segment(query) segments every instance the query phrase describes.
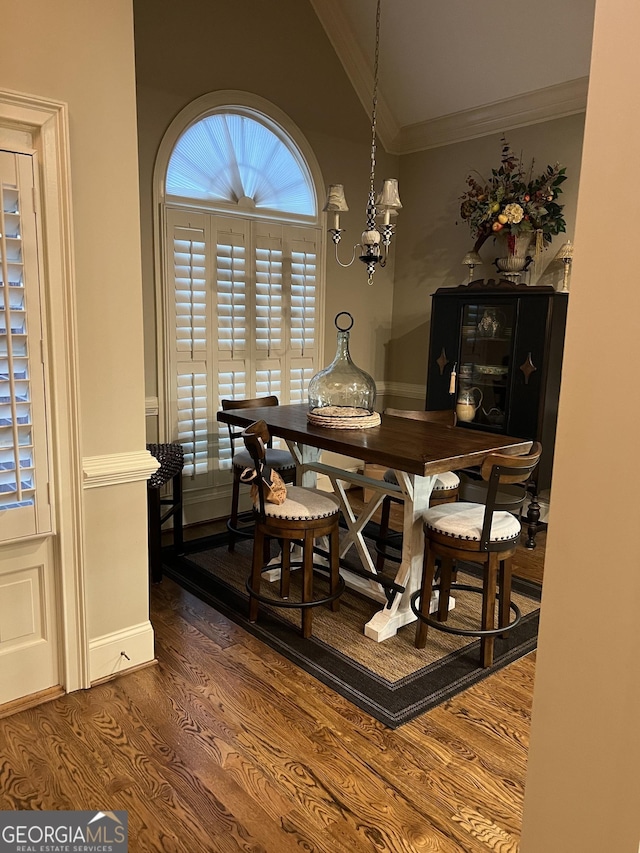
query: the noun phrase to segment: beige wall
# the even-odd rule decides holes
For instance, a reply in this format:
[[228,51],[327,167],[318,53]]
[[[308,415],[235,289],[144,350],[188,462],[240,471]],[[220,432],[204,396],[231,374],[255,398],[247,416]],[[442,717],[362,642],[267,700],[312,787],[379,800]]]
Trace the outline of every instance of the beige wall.
[[[141,426],[143,384],[139,366],[142,348],[139,332],[141,317],[139,237],[139,199],[136,191],[137,169],[131,0],[101,0],[88,4],[79,0],[37,1],[21,6],[2,0],[3,44],[1,55],[1,83],[4,88],[64,101],[69,104],[80,370],[82,397],[82,455],[138,449],[144,437]],[[122,418],[122,412],[135,415]]]
[[[155,314],[152,235],[152,174],[158,146],[171,120],[186,105],[204,93],[226,89],[246,91],[264,97],[286,113],[301,130],[316,154],[325,183],[344,183],[351,211],[341,219],[346,232],[341,245],[341,256],[350,258],[352,245],[357,242],[364,227],[369,173],[369,117],[357,98],[309,2],[282,0],[270,6],[267,15],[263,0],[207,4],[197,0],[135,0],[135,11],[143,261],[146,391],[149,397],[157,394]],[[327,265],[325,364],[334,356],[336,341],[333,319],[339,311],[349,311],[356,318],[350,346],[354,361],[381,381],[384,377],[384,351],[391,325],[393,265],[379,271],[371,289],[366,282],[365,267],[358,261],[346,271],[334,262],[330,243]],[[396,160],[379,150],[379,179],[391,176],[398,170]]]
[[638,656],[640,633],[640,560],[635,542],[640,512],[638,446],[640,406],[634,392],[633,366],[640,361],[640,289],[626,253],[611,248],[636,246],[635,165],[640,147],[640,114],[637,108],[640,79],[640,6],[627,0],[597,0],[593,56],[576,227],[576,244],[560,406],[553,491],[554,518],[549,529],[521,853],[615,853],[637,853],[640,836],[640,687]]
[[[457,286],[468,279],[468,270],[460,262],[473,243],[468,226],[459,217],[459,197],[465,192],[467,175],[474,169],[485,175],[500,164],[501,138],[499,134],[401,157],[400,174],[403,209],[399,226],[393,306],[393,331],[386,358],[386,377],[388,381],[415,384],[425,390],[432,293],[439,287]],[[527,166],[534,157],[536,174],[557,161],[566,166],[568,179],[563,185],[563,201],[568,234],[556,236],[545,253],[544,264],[548,266],[558,248],[567,237],[573,238],[580,169],[584,116],[577,115],[511,131],[505,134],[514,151],[519,153]],[[492,263],[497,254],[493,240],[488,240],[480,251],[484,264],[474,270],[474,277],[487,279],[499,277]],[[563,273],[558,263],[547,270],[539,282],[557,284]]]
[[[96,457],[115,466],[122,455],[145,451],[144,393],[137,148],[131,0],[36,0],[24,5],[1,0],[3,44],[0,56],[0,84],[3,88],[67,103],[69,110],[74,257],[80,391],[79,408],[80,449],[83,457]],[[91,641],[148,621],[146,517],[146,489],[144,481],[88,489],[83,492],[85,526],[83,571],[86,585],[88,635]],[[145,639],[133,664],[153,656],[150,625]],[[92,679],[106,673],[91,671]]]

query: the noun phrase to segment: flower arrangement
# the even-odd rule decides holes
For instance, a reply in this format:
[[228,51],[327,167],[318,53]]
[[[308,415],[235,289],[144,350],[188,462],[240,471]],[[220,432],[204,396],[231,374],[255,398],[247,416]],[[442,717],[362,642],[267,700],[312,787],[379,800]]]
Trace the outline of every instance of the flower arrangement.
[[466,180],[469,189],[461,196],[460,217],[469,223],[472,235],[475,239],[474,252],[478,250],[489,237],[503,234],[507,236],[510,254],[514,252],[515,238],[529,233],[537,236],[536,244],[539,248],[551,242],[552,236],[566,231],[566,224],[562,214],[563,206],[555,200],[562,192],[561,185],[566,179],[566,169],[558,164],[550,165],[537,177],[533,176],[534,160],[527,172],[520,158],[512,151],[504,135],[500,167],[492,170],[488,181],[478,174],[479,180],[471,173]]

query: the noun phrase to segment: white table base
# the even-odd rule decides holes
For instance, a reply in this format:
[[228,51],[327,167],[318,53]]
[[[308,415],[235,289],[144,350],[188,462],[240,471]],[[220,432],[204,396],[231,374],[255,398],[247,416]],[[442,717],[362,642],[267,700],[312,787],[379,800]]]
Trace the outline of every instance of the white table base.
[[[421,581],[424,546],[422,514],[427,509],[436,476],[415,476],[402,471],[395,471],[398,486],[320,463],[321,451],[317,448],[288,441],[288,446],[298,465],[297,483],[305,487],[315,487],[318,472],[324,474],[331,480],[334,493],[338,497],[348,532],[340,538],[340,558],[344,557],[350,547],[355,547],[364,568],[376,575],[376,569],[364,540],[363,531],[387,493],[402,498],[404,507],[402,559],[394,579],[396,583],[404,588],[404,592],[395,594],[390,604],[383,587],[372,578],[368,579],[342,570],[346,585],[385,605],[365,626],[364,634],[378,643],[395,635],[399,628],[417,620],[410,606],[410,597],[420,586]],[[351,504],[346,484],[362,486],[375,492],[358,515]],[[433,592],[430,610],[437,609],[438,594]],[[273,573],[274,579],[280,574],[276,568]],[[450,607],[455,606],[452,598]]]

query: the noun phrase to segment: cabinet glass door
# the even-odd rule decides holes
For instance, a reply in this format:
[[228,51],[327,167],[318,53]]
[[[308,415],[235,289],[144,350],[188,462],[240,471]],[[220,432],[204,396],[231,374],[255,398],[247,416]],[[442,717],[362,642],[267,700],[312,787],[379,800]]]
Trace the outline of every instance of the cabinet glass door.
[[459,422],[476,424],[484,429],[503,430],[508,409],[509,375],[511,367],[516,310],[516,301],[502,302],[467,303],[463,307],[456,410]]

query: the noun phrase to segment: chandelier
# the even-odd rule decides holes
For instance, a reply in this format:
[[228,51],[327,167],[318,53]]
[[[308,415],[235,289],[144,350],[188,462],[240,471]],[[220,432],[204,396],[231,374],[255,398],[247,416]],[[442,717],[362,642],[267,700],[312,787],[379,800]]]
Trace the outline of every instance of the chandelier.
[[339,213],[348,211],[343,184],[334,184],[329,186],[327,199],[323,211],[333,213],[333,227],[329,229],[335,248],[336,260],[341,267],[350,267],[357,255],[366,266],[369,286],[373,283],[373,277],[377,263],[383,268],[386,264],[394,229],[391,219],[402,206],[399,198],[397,178],[384,180],[381,192],[376,196],[375,185],[377,105],[381,0],[377,0],[376,27],[371,124],[370,178],[368,198],[366,208],[366,225],[361,237],[361,242],[354,246],[352,257],[347,263],[343,263],[338,257],[338,245],[341,240],[343,229],[340,228]]

